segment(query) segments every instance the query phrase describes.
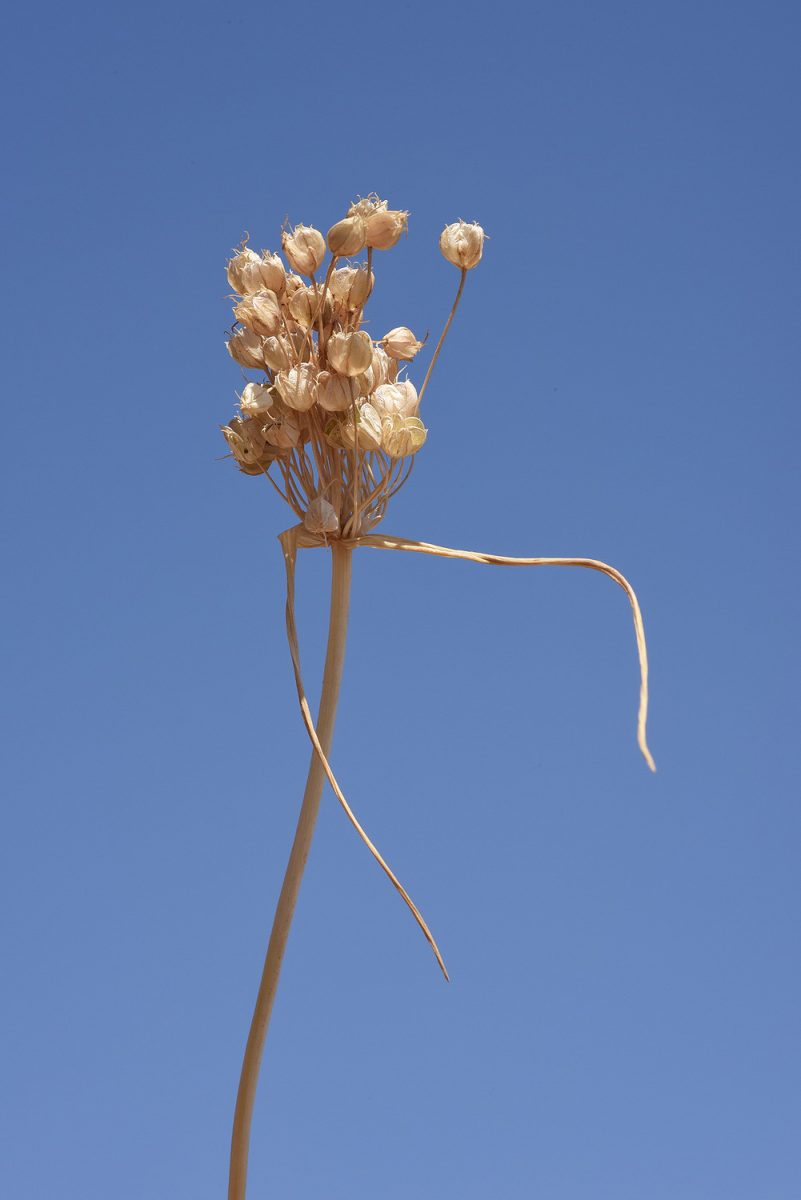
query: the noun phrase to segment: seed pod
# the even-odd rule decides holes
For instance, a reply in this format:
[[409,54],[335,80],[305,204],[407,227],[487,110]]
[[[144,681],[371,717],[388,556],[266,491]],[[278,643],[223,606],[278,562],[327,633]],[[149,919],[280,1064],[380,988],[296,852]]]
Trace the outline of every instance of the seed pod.
[[422,347],[423,343],[417,339],[411,330],[406,327],[395,327],[381,341],[382,346],[391,358],[402,361],[411,361]]
[[314,323],[318,301],[317,297],[311,288],[303,287],[294,292],[288,304],[288,310],[295,321],[305,329],[309,329]]
[[302,363],[298,366],[291,367],[288,371],[279,373],[275,384],[284,403],[291,409],[302,412],[312,408],[317,398],[317,369],[312,363]]
[[405,211],[380,208],[367,218],[366,225],[366,245],[377,250],[387,250],[395,246],[407,227],[409,214]]
[[286,232],[282,233],[282,246],[291,267],[302,275],[311,276],[321,265],[325,256],[325,241],[321,233],[313,227],[302,225],[297,225],[291,234]]
[[286,274],[285,283],[285,291],[282,297],[282,301],[286,304],[295,292],[307,286],[299,275],[290,272]]
[[236,319],[259,335],[266,336],[276,333],[281,324],[281,307],[277,296],[272,290],[262,289],[244,298],[235,306],[234,313]]
[[[289,302],[288,309],[290,314],[304,329],[308,329],[317,324],[320,307],[320,303],[323,299],[321,290],[316,290],[310,287],[304,287],[296,291]],[[333,302],[330,296],[326,295],[322,311],[323,323],[329,323],[333,318]]]
[[374,275],[367,271],[366,265],[357,268],[351,267],[339,268],[332,273],[329,283],[329,291],[333,296],[337,300],[350,310],[354,310],[364,305],[368,299],[374,285]]
[[319,534],[338,533],[340,525],[339,517],[331,504],[322,497],[317,496],[311,501],[303,519],[303,523],[307,530],[313,533]]
[[373,345],[368,335],[364,332],[348,333],[334,333],[327,344],[327,354],[329,363],[338,373],[352,377],[363,373],[371,363],[373,354]]
[[264,287],[271,290],[279,296],[283,293],[286,283],[286,269],[279,255],[263,250],[260,270]]
[[397,379],[398,362],[390,357],[381,346],[375,346],[370,371],[373,381],[373,390],[384,383],[392,383]]
[[404,416],[397,414],[385,417],[382,421],[382,447],[389,456],[395,458],[405,457],[416,453],[423,445],[427,436],[427,431],[422,422],[416,416]]
[[321,408],[328,412],[347,411],[358,397],[359,391],[355,379],[325,371],[318,376],[318,385],[317,402]]
[[262,353],[262,338],[247,328],[240,328],[232,333],[226,344],[228,351],[232,358],[242,366],[253,369],[259,369],[263,368]]
[[238,463],[251,466],[257,463],[260,457],[265,451],[265,439],[261,429],[261,422],[250,418],[244,419],[234,416],[227,426],[222,427],[222,431],[231,450]]
[[263,288],[272,286],[269,280],[273,273],[269,264],[265,272],[265,261],[254,251],[243,245],[240,250],[228,261],[226,272],[229,283],[236,292],[243,296],[249,295]]
[[261,348],[262,356],[266,365],[274,372],[287,370],[292,362],[292,357],[287,339],[280,337],[267,337],[264,341]]
[[372,364],[365,372],[353,378],[353,381],[359,396],[366,399],[375,389],[377,384],[374,367]]
[[365,246],[366,226],[364,218],[358,214],[354,214],[345,218],[331,227],[328,232],[328,248],[335,257],[348,257],[357,253]]
[[275,399],[274,395],[270,388],[261,384],[250,382],[245,387],[240,397],[240,409],[244,416],[251,417],[267,415],[270,411]]
[[461,220],[445,227],[440,237],[440,248],[444,257],[454,265],[462,269],[473,269],[482,257],[485,234],[483,229],[478,223],[468,223]]
[[417,393],[411,381],[405,380],[399,383],[393,383],[381,385],[376,388],[371,401],[381,417],[399,415],[405,417],[411,417],[416,415],[419,403]]
[[343,445],[350,449],[357,449],[362,452],[374,451],[380,449],[382,436],[381,418],[373,406],[369,403],[363,403],[356,413],[355,420],[352,410],[339,425],[339,436]]
[[267,443],[281,451],[291,450],[299,444],[303,439],[301,424],[301,419],[298,414],[280,404],[276,404],[271,414],[271,418],[263,427],[263,435]]

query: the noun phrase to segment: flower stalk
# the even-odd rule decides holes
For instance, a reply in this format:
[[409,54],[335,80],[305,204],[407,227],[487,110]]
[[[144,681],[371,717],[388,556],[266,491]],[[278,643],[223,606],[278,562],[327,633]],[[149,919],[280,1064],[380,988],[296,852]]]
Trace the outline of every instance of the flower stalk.
[[[326,776],[320,756],[313,750],[299,818],[274,918],[254,1012],[245,1050],[235,1111],[231,1147],[228,1200],[245,1200],[250,1132],[259,1071],[285,950],[318,815],[321,796]],[[327,758],[331,748],[345,655],[352,570],[352,549],[336,541],[331,547],[332,566],[329,631],[316,731],[320,746]]]

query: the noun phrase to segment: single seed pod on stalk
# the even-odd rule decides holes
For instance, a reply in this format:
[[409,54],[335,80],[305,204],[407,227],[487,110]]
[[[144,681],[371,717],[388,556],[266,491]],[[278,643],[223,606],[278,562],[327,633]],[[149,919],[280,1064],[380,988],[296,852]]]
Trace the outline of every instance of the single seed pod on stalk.
[[338,332],[333,334],[327,344],[328,361],[334,370],[343,375],[354,376],[360,375],[371,365],[373,357],[373,346],[369,336],[363,332],[348,333]]
[[[345,219],[330,227],[328,241],[332,256],[324,275],[316,277],[325,260],[326,242],[319,230],[301,224],[281,236],[290,271],[274,256],[260,258],[243,245],[227,265],[229,281],[241,298],[235,311],[242,324],[227,339],[228,352],[243,367],[262,372],[264,378],[246,383],[239,399],[239,413],[221,428],[234,463],[244,475],[263,475],[295,515],[295,523],[280,536],[286,573],[286,628],[300,711],[313,753],[295,835],[276,910],[243,1063],[233,1125],[228,1200],[245,1200],[249,1139],[258,1074],[292,918],[326,779],[354,829],[409,909],[447,977],[441,953],[419,909],[357,819],[331,767],[330,752],[344,660],[353,552],[358,549],[401,551],[490,565],[581,567],[605,574],[625,592],[632,610],[640,671],[637,741],[650,768],[655,768],[647,743],[648,667],[643,623],[636,594],[616,568],[590,558],[516,558],[450,548],[375,532],[428,439],[420,411],[431,376],[463,294],[467,277],[482,258],[485,234],[480,225],[459,221],[446,225],[439,242],[443,256],[460,270],[457,292],[419,389],[409,378],[398,379],[399,363],[412,363],[423,346],[407,326],[395,326],[377,346],[359,326],[373,290],[373,250],[391,250],[406,229],[408,214],[373,194],[352,204]],[[325,548],[331,553],[332,571],[328,642],[318,718],[313,718],[302,679],[295,613],[295,570],[299,549]],[[341,255],[355,253],[367,246],[367,264],[335,266]]]

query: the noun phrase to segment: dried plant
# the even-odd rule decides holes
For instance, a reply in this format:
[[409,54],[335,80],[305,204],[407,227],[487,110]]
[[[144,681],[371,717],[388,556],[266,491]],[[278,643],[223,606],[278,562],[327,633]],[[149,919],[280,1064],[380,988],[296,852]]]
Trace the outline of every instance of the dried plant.
[[[302,224],[282,232],[282,248],[289,268],[276,253],[254,251],[244,242],[227,264],[227,278],[235,292],[234,325],[227,341],[228,351],[241,367],[259,375],[243,383],[238,412],[222,429],[234,461],[244,474],[266,478],[298,517],[298,523],[280,535],[287,576],[287,632],[301,712],[313,752],[297,828],[277,906],[243,1064],[234,1120],[228,1200],[244,1200],[251,1121],[259,1068],[283,956],[326,778],[355,829],[410,909],[447,979],[443,958],[421,913],[357,820],[332,771],[329,758],[343,665],[350,595],[352,551],[358,547],[413,552],[497,565],[585,567],[610,576],[627,594],[633,613],[641,676],[637,734],[639,746],[651,769],[655,766],[646,742],[647,660],[643,623],[635,593],[625,578],[611,566],[590,558],[516,558],[448,548],[372,532],[384,517],[389,502],[406,481],[428,433],[418,413],[434,367],[460,301],[468,274],[482,259],[485,235],[481,225],[459,221],[446,226],[439,240],[443,256],[460,271],[456,297],[418,392],[404,373],[424,345],[409,328],[400,325],[375,342],[362,327],[365,307],[374,289],[373,252],[393,249],[407,228],[408,214],[373,195],[356,201],[324,237],[317,229]],[[332,582],[328,640],[318,720],[313,719],[303,685],[294,608],[296,556],[301,547],[328,547],[332,555]]]

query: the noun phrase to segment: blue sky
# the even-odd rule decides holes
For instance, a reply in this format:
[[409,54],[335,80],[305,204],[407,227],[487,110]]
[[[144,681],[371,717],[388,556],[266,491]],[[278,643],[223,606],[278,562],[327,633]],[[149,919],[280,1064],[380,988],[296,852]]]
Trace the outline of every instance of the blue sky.
[[[257,5],[44,6],[11,15],[4,51],[4,392],[10,405],[3,475],[6,568],[2,887],[2,1193],[30,1200],[210,1200],[224,1195],[230,1124],[243,1044],[308,761],[283,630],[282,562],[275,536],[292,521],[270,489],[218,460],[239,377],[222,344],[229,316],[223,259],[247,229],[258,246],[276,247],[283,217],[328,227],[354,196],[375,190],[412,213],[409,238],[380,261],[372,321],[438,332],[457,280],[435,245],[445,221],[478,218],[492,235],[425,397],[429,442],[384,524],[392,534],[502,553],[600,556],[628,574],[643,604],[652,662],[652,778],[635,749],[636,658],[626,598],[607,580],[582,571],[507,571],[363,550],[355,561],[352,623],[334,760],[349,799],[429,919],[452,973],[446,986],[413,923],[327,794],[287,956],[254,1121],[250,1195],[292,1199],[530,1196],[572,1200],[796,1200],[801,1184],[797,605],[799,216],[799,9],[787,3],[579,4],[401,5],[354,11]],[[305,554],[299,570],[299,623],[310,691],[321,660],[328,582],[324,555]]]

